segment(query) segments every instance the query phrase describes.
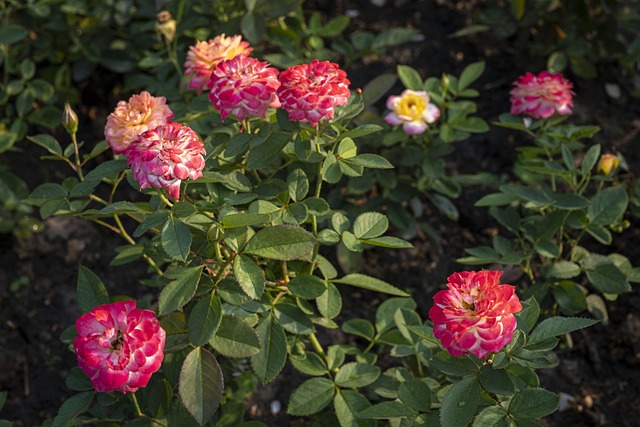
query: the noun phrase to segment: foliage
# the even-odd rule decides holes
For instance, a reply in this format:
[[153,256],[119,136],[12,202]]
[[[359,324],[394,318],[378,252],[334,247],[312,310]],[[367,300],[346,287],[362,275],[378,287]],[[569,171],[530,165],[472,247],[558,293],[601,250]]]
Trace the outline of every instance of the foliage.
[[459,31],[459,35],[477,32],[490,32],[499,39],[514,38],[516,46],[526,50],[529,54],[546,60],[546,68],[553,72],[561,72],[570,70],[576,75],[583,78],[595,78],[601,65],[615,61],[620,68],[632,74],[637,73],[635,64],[640,57],[640,40],[637,36],[640,19],[636,0],[628,1],[613,0],[599,1],[581,0],[573,2],[565,2],[557,0],[532,1],[522,0],[511,0],[509,1],[487,1],[477,12],[474,24]]
[[532,143],[525,142],[520,146],[514,170],[516,182],[501,185],[498,192],[489,194],[476,202],[476,206],[489,207],[489,213],[503,228],[504,232],[494,237],[492,245],[466,249],[470,256],[457,260],[464,264],[478,265],[498,263],[504,266],[516,266],[526,273],[530,281],[526,294],[534,296],[545,308],[571,315],[587,310],[603,321],[607,320],[606,306],[597,292],[608,299],[614,299],[620,294],[631,291],[630,282],[640,281],[640,268],[634,268],[626,257],[616,253],[602,254],[597,252],[594,243],[607,246],[613,242],[612,232],[622,232],[630,223],[623,217],[628,209],[629,197],[615,169],[605,173],[598,171],[602,147],[598,144],[587,145],[581,141],[590,138],[600,130],[594,126],[579,126],[563,123],[566,118],[557,117],[532,122],[505,114],[496,125],[524,132]]

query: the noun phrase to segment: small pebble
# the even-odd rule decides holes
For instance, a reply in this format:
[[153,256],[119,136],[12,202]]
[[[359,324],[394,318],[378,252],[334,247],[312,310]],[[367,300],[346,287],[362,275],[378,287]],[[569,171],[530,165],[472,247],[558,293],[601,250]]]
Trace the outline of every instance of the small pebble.
[[270,404],[270,410],[272,414],[273,415],[277,415],[281,410],[281,402],[278,400],[272,400]]

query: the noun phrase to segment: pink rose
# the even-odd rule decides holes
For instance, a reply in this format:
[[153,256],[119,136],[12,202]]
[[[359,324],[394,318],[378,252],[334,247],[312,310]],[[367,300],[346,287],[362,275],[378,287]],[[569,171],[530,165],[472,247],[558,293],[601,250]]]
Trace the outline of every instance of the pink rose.
[[189,88],[196,89],[200,93],[206,89],[212,73],[216,66],[223,61],[231,59],[238,55],[248,56],[253,50],[247,41],[242,41],[242,37],[238,35],[226,38],[224,33],[212,39],[207,41],[198,41],[195,45],[190,47],[184,64],[185,70],[185,76],[190,76]]
[[125,154],[128,158],[128,164],[132,169],[134,177],[142,189],[152,186],[160,189],[165,188],[170,196],[175,199],[179,199],[181,182],[188,178],[195,180],[203,176],[202,171],[205,165],[205,161],[203,156],[206,152],[202,143],[195,132],[190,128],[174,122],[155,128],[144,133],[131,143]]
[[152,97],[149,92],[144,91],[139,94],[131,96],[128,101],[119,101],[115,110],[108,116],[104,132],[106,140],[113,151],[117,154],[122,154],[127,148],[132,141],[136,139],[139,135],[148,130],[167,123],[174,117],[173,113],[166,104],[166,97]]
[[517,324],[514,314],[523,309],[515,291],[515,287],[510,285],[502,285],[498,282],[503,272],[483,270],[479,272],[465,271],[452,274],[448,279],[447,290],[440,290],[434,297],[434,305],[428,313],[434,324],[433,335],[440,340],[444,348],[454,357],[469,353],[483,360],[489,353],[497,352],[510,343]]
[[511,111],[512,116],[524,113],[536,119],[550,117],[556,112],[561,115],[567,115],[571,114],[573,105],[572,96],[574,93],[571,89],[573,86],[571,82],[566,79],[560,74],[552,74],[546,71],[542,71],[537,76],[528,72],[513,83],[515,87],[510,91]]
[[261,62],[254,58],[238,55],[232,59],[221,62],[213,71],[209,84],[210,91],[209,97],[215,108],[219,111],[223,120],[232,113],[238,120],[243,120],[249,116],[264,118],[269,107],[277,108],[281,105],[275,93],[281,83],[277,80],[278,70],[269,66],[267,62]]
[[152,374],[159,369],[164,356],[165,332],[152,311],[137,308],[134,300],[101,305],[84,314],[75,321],[78,334],[73,343],[79,366],[90,379],[95,390],[107,392],[113,391],[128,392],[135,392],[138,388],[146,386]]
[[289,68],[280,73],[280,79],[281,85],[277,92],[283,109],[288,112],[290,120],[309,124],[314,127],[321,119],[334,119],[334,107],[346,104],[350,95],[349,84],[346,74],[337,64],[326,61],[319,62],[317,59],[308,64],[298,65]]
[[403,91],[400,96],[391,96],[387,99],[386,106],[391,112],[385,116],[385,121],[393,126],[402,125],[404,132],[410,135],[415,135],[424,133],[427,129],[428,125],[436,121],[440,115],[440,109],[430,102],[430,98],[427,92],[423,91],[415,91],[407,89]]

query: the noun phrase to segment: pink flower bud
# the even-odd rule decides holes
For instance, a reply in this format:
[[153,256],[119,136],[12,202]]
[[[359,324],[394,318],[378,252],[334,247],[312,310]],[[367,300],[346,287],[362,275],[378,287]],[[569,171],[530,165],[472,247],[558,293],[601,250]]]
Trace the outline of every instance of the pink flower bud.
[[267,62],[261,62],[256,59],[242,55],[237,55],[232,59],[221,62],[213,71],[209,84],[210,89],[209,98],[215,108],[219,111],[223,120],[232,113],[239,120],[243,120],[249,116],[264,118],[269,107],[279,108],[281,103],[275,93],[281,83],[277,80],[278,70],[270,67]]
[[346,74],[337,64],[326,61],[321,62],[316,59],[307,64],[293,66],[280,73],[280,79],[281,85],[277,92],[283,109],[288,112],[290,120],[309,124],[314,127],[321,119],[334,119],[334,107],[346,104],[350,95],[349,84]]
[[128,158],[128,164],[132,169],[134,177],[142,189],[152,186],[160,189],[165,188],[170,196],[175,199],[179,199],[181,182],[188,178],[195,180],[203,176],[202,171],[205,165],[205,161],[203,156],[206,152],[202,143],[195,132],[189,127],[173,122],[145,132],[129,145],[125,153]]
[[248,56],[254,49],[249,46],[249,42],[243,41],[241,36],[237,35],[230,37],[225,37],[224,33],[212,39],[207,41],[199,41],[195,45],[190,47],[184,64],[185,70],[184,76],[190,76],[189,88],[196,89],[200,93],[207,88],[212,73],[216,66],[223,61],[231,59],[238,55]]
[[428,313],[434,324],[433,335],[440,340],[444,348],[454,357],[470,353],[483,360],[489,353],[498,352],[511,341],[517,325],[514,314],[521,310],[522,306],[515,292],[515,287],[510,285],[502,285],[498,282],[503,272],[483,270],[479,272],[465,271],[452,274],[448,279],[447,290],[440,290],[434,297],[434,305]]
[[572,96],[575,93],[570,89],[573,87],[572,83],[560,74],[552,74],[546,71],[542,71],[537,75],[528,72],[513,83],[515,87],[510,91],[511,111],[512,116],[524,113],[536,119],[549,117],[556,113],[562,115],[567,115],[571,114],[573,105]]
[[104,392],[119,391],[123,393],[134,392],[139,388],[146,386],[152,374],[159,369],[164,356],[165,332],[152,311],[137,308],[134,300],[101,305],[86,313],[76,320],[76,327],[78,334],[73,343],[79,366],[90,379],[95,390]]
[[385,121],[393,126],[402,125],[404,132],[410,135],[415,135],[424,133],[428,127],[427,125],[436,121],[440,115],[440,109],[430,102],[430,98],[427,92],[423,91],[415,91],[407,89],[403,91],[400,96],[391,96],[387,99],[386,106],[391,112],[385,116]]
[[152,97],[149,92],[144,91],[139,94],[131,96],[128,101],[119,101],[115,110],[108,116],[104,132],[106,140],[113,151],[117,154],[122,154],[126,150],[130,143],[136,139],[139,135],[148,130],[167,123],[174,117],[173,113],[166,104],[166,97]]

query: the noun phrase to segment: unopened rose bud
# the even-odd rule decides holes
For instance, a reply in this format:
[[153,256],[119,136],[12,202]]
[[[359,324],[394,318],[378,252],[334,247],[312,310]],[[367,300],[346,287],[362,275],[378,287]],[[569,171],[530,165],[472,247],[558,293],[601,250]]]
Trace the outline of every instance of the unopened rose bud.
[[173,41],[176,31],[176,22],[168,11],[161,11],[156,15],[157,21],[155,25],[155,29],[157,33],[166,39],[167,43],[171,43]]
[[61,123],[65,129],[70,135],[74,135],[77,131],[79,122],[77,114],[75,112],[71,107],[68,101],[67,101],[64,108],[63,113],[61,117]]
[[601,157],[598,163],[598,172],[604,175],[608,175],[615,170],[620,166],[620,162],[617,156],[613,154],[605,154],[601,156]]

